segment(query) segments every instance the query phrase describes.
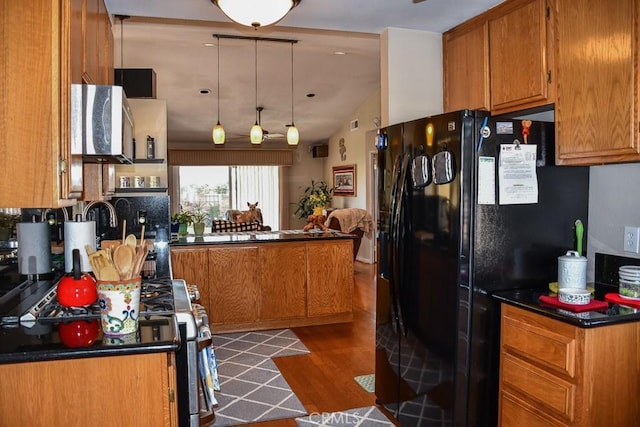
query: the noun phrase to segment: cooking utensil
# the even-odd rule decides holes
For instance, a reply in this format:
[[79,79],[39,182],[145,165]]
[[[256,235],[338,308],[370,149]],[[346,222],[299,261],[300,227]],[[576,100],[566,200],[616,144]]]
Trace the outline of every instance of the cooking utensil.
[[60,304],[66,307],[81,307],[89,305],[95,302],[98,296],[97,293],[96,283],[92,276],[88,274],[82,274],[80,264],[81,266],[80,249],[74,249],[72,253],[73,261],[73,270],[71,275],[67,275],[60,280],[57,289],[57,297]]
[[114,248],[112,256],[114,265],[119,273],[119,277],[122,279],[126,279],[130,278],[134,265],[134,261],[136,254],[136,250],[128,245],[120,245]]
[[579,219],[575,221],[576,239],[577,247],[577,251],[580,256],[582,255],[583,245],[583,238],[584,230],[582,222]]
[[135,236],[136,235],[130,234],[128,235],[127,235],[125,240],[124,243],[125,244],[133,248],[135,248],[137,245],[137,240]]
[[120,275],[111,258],[108,251],[103,249],[101,249],[90,254],[89,255],[89,262],[90,262],[95,275],[98,280],[114,280],[116,281],[120,279]]

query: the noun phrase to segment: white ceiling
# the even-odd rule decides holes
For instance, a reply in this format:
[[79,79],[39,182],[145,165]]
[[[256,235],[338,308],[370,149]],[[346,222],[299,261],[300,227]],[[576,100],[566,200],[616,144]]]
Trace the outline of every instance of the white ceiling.
[[[110,15],[127,15],[132,17],[123,21],[112,19],[115,42],[114,64],[116,68],[153,68],[157,75],[157,98],[166,99],[168,107],[168,137],[170,146],[196,147],[198,143],[208,145],[211,140],[211,130],[217,119],[218,87],[217,41],[212,34],[236,35],[298,40],[294,47],[294,118],[303,143],[314,145],[326,141],[342,124],[357,118],[352,115],[362,103],[380,88],[379,34],[388,27],[441,33],[504,0],[427,0],[416,3],[410,0],[304,0],[276,25],[255,30],[232,23],[210,0],[105,0]],[[227,140],[240,139],[229,146],[249,144],[245,136],[256,119],[256,94],[255,45],[252,40],[220,39],[220,119],[227,133]],[[258,105],[264,107],[261,117],[262,126],[272,133],[286,134],[286,124],[291,123],[291,44],[261,41],[257,43],[258,65]],[[271,139],[263,145],[277,148],[287,146],[283,139]],[[202,95],[200,89],[211,89],[210,94]],[[347,55],[335,55],[338,50]]]

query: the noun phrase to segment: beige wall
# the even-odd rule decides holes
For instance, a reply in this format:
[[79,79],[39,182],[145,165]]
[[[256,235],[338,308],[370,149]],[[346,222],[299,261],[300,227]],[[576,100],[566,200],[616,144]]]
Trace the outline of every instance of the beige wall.
[[381,33],[381,118],[382,126],[403,122],[443,112],[442,36],[438,33],[392,28],[388,28]]

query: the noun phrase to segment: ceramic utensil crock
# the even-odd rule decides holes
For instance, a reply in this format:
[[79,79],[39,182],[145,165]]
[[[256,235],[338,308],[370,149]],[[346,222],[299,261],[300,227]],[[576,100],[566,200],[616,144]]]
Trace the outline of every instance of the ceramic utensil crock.
[[586,280],[587,258],[579,255],[578,251],[568,251],[565,255],[558,257],[558,288],[567,288],[586,289]]

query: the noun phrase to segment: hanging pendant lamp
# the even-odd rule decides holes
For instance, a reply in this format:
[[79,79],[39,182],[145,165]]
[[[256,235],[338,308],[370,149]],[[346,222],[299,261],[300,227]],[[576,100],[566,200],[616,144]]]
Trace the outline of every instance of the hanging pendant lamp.
[[301,1],[299,0],[211,0],[215,5],[219,7],[226,16],[235,22],[239,24],[256,28],[271,25],[281,20]]
[[257,38],[255,41],[255,97],[256,117],[256,121],[254,125],[250,131],[250,140],[252,144],[257,145],[261,144],[263,137],[263,130],[259,122],[259,118],[258,95],[258,73],[257,69],[258,65],[257,56]]
[[294,146],[298,145],[299,139],[299,132],[295,125],[294,120],[294,70],[293,51],[293,47],[294,43],[292,41],[291,46],[291,106],[292,118],[291,123],[287,131],[287,141],[288,145]]
[[225,143],[225,131],[223,127],[220,122],[220,37],[217,37],[217,55],[218,61],[217,68],[218,66],[217,81],[217,113],[218,117],[217,124],[213,127],[212,135],[213,141],[215,145],[221,145]]

